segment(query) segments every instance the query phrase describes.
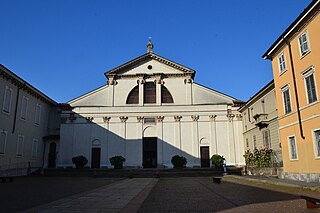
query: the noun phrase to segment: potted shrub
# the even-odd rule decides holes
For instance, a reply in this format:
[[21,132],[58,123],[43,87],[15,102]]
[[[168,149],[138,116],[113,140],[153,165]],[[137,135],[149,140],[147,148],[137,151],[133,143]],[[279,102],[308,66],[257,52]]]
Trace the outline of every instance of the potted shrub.
[[172,157],[171,162],[173,164],[174,168],[185,168],[187,163],[187,159],[185,157],[177,155],[176,155]]
[[127,161],[126,160],[123,156],[114,156],[109,159],[109,160],[112,166],[113,164],[114,168],[115,169],[122,169],[123,167],[123,162]]
[[224,157],[217,154],[213,154],[215,155],[212,155],[211,159],[212,165],[215,167],[213,168],[217,168],[222,169],[223,168],[223,164],[225,159]]
[[80,156],[76,156],[72,158],[72,162],[76,165],[76,168],[84,168],[84,167],[88,162],[88,161],[86,157],[82,155],[78,155]]

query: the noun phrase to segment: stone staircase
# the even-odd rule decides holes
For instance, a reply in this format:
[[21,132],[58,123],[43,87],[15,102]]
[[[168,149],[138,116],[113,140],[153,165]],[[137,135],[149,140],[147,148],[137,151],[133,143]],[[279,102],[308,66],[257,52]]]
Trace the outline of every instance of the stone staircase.
[[[199,177],[222,176],[224,172],[211,168],[200,168],[168,169],[130,169],[126,168],[122,169],[106,169],[102,168],[98,169],[85,168],[81,169],[71,168],[58,168],[54,169],[44,169],[44,176],[53,177],[101,177],[124,178],[128,178],[161,177]],[[241,175],[241,172],[233,170],[226,171],[229,173]]]

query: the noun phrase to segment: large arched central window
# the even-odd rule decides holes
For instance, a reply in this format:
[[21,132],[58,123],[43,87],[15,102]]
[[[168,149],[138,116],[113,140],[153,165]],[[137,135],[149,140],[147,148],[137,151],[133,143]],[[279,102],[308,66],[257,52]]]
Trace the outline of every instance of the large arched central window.
[[144,85],[144,103],[149,104],[156,103],[156,86],[154,82],[146,82]]
[[130,92],[127,98],[126,103],[127,104],[139,104],[139,85],[138,85],[134,87]]
[[169,91],[165,86],[161,85],[161,102],[164,103],[173,103],[173,99],[172,96]]
[[[156,88],[156,84],[153,82],[146,82],[143,86],[144,90],[144,94],[143,101],[144,104],[155,104],[157,99]],[[137,85],[131,90],[127,97],[126,104],[139,104],[139,85]],[[167,88],[165,86],[161,85],[161,103],[174,103],[173,98],[171,94]]]

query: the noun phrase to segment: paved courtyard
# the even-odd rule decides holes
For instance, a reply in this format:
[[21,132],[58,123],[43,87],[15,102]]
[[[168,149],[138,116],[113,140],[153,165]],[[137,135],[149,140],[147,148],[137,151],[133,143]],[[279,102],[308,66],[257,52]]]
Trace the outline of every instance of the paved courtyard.
[[61,212],[108,212],[291,212],[320,212],[319,209],[313,210],[306,209],[305,201],[301,199],[297,195],[256,187],[254,183],[244,184],[241,181],[234,178],[225,178],[221,184],[214,184],[209,177],[195,177],[161,178],[157,179],[153,178],[115,179],[107,178],[53,178],[35,177],[33,178],[18,178],[13,183],[0,183],[0,197],[1,213],[18,212],[22,211],[27,213],[34,212],[52,213]]

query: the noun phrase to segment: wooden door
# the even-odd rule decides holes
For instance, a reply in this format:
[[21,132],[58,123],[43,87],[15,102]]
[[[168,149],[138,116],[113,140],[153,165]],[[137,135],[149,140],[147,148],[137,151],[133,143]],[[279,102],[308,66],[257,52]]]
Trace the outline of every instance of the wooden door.
[[50,144],[49,149],[48,164],[48,168],[55,168],[56,166],[56,144],[57,143],[53,142],[51,143]]
[[143,138],[143,167],[146,168],[156,168],[157,166],[157,138],[155,137],[147,137]]
[[201,167],[204,168],[210,167],[210,163],[209,150],[209,146],[202,146],[204,147],[200,147],[201,163]]
[[100,168],[101,148],[92,148],[91,163],[91,168]]

